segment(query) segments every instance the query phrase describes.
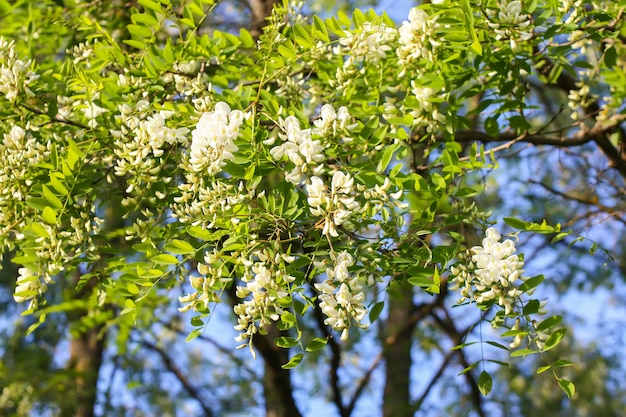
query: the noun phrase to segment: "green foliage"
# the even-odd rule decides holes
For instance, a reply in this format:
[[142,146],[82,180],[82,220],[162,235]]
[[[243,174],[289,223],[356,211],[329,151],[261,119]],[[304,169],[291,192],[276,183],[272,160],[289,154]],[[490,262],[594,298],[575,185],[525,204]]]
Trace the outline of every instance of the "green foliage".
[[[293,15],[288,5],[277,5],[258,41],[248,31],[204,33],[204,22],[215,5],[213,1],[138,0],[125,16],[101,2],[83,8],[70,2],[43,2],[39,7],[1,1],[0,65],[17,79],[0,78],[0,115],[4,141],[0,148],[0,246],[20,268],[14,300],[30,303],[27,312],[36,318],[26,332],[31,333],[54,314],[84,312],[81,326],[117,328],[121,347],[134,329],[148,328],[157,321],[151,311],[178,300],[180,312],[195,311],[186,341],[201,337],[218,304],[230,304],[241,344],[255,354],[255,340],[278,330],[273,344],[292,352],[283,369],[297,368],[307,357],[348,338],[384,317],[390,299],[402,299],[405,287],[423,297],[445,297],[455,276],[463,304],[471,304],[495,328],[506,328],[501,337],[515,339],[508,348],[497,341],[483,341],[515,358],[556,351],[567,336],[559,315],[536,322],[546,307],[531,295],[546,281],[543,275],[523,277],[524,256],[516,254],[515,243],[489,227],[488,214],[477,210],[471,199],[486,193],[474,179],[498,167],[497,153],[520,142],[544,140],[551,121],[534,114],[538,103],[528,94],[531,81],[558,86],[584,68],[586,76],[570,92],[570,105],[591,118],[592,90],[608,89],[613,96],[592,112],[596,125],[580,126],[574,135],[611,132],[624,118],[619,104],[625,96],[621,28],[616,27],[621,11],[615,4],[584,15],[585,9],[568,10],[538,0],[504,8],[497,2],[471,3],[439,2],[415,8],[399,29],[388,16],[358,9],[326,19]],[[521,232],[550,235],[553,244],[571,237],[560,225],[504,216],[503,223]],[[567,397],[574,397],[574,384],[556,372],[573,363],[557,358],[537,367],[537,375],[550,370]],[[582,36],[583,46],[605,44],[598,62],[586,63],[563,38]],[[484,368],[477,378],[478,389],[484,396],[492,392],[493,378]],[[466,228],[488,234],[482,246],[470,245]],[[326,331],[318,335],[309,326],[316,313]],[[462,371],[468,373],[491,360],[483,356]],[[492,142],[507,139],[505,146],[487,149],[479,141]],[[60,299],[49,294],[57,285],[66,291]],[[587,16],[583,20],[561,23],[577,13]],[[474,343],[454,341],[460,349]],[[504,257],[493,246],[510,252]]]

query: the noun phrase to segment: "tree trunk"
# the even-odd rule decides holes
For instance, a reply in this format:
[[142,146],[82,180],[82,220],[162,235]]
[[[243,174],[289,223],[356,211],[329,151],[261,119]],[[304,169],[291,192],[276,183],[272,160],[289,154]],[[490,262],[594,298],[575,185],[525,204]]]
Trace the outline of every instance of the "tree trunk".
[[383,355],[385,362],[385,373],[386,377],[383,395],[383,417],[413,417],[413,412],[410,400],[410,373],[412,361],[411,354],[413,326],[409,325],[415,307],[412,298],[412,287],[404,282],[402,290],[403,297],[400,301],[390,296],[388,305],[389,311],[385,326]]
[[75,403],[69,405],[64,411],[63,416],[71,417],[91,417],[95,416],[94,409],[97,397],[97,384],[99,377],[100,367],[102,363],[104,347],[104,340],[100,334],[103,326],[97,326],[84,332],[74,336],[71,342],[70,349],[70,354],[69,369],[74,376]]
[[263,383],[266,413],[266,417],[301,417],[301,414],[297,406],[293,397],[293,389],[290,376],[290,370],[280,367],[289,361],[289,350],[277,347],[274,343],[274,339],[282,335],[276,325],[272,324],[268,329],[268,334],[264,336],[255,335],[255,346],[258,350],[263,358],[264,362],[264,374]]
[[251,12],[251,22],[250,31],[253,37],[258,38],[262,32],[264,27],[266,24],[266,18],[270,16],[272,12],[274,5],[280,1],[278,0],[249,0],[248,4]]

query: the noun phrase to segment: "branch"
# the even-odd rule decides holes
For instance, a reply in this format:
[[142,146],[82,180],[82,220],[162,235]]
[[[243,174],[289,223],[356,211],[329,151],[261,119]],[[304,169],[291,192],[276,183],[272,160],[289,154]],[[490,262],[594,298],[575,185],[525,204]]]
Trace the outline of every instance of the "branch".
[[37,108],[22,104],[21,107],[35,114],[48,116],[51,122],[61,123],[64,124],[69,125],[87,130],[91,130],[91,128],[87,126],[77,122],[63,118],[57,117],[51,117],[45,112]]
[[[215,340],[204,334],[200,334],[195,338],[208,343],[215,347],[219,352],[227,356],[239,369],[243,369],[251,376],[256,376],[255,372],[248,367],[245,361],[238,357],[236,355],[231,348],[224,347]],[[187,333],[180,329],[170,322],[166,322],[158,318],[156,322],[164,327],[168,330],[177,333],[178,335],[187,336]]]
[[206,417],[213,417],[213,412],[203,400],[198,390],[190,382],[180,369],[176,365],[167,353],[161,348],[145,340],[141,340],[141,345],[148,349],[157,353],[161,358],[167,370],[175,376],[189,395],[197,401],[202,409]]
[[416,400],[413,407],[416,411],[420,409],[424,401],[436,383],[443,374],[445,370],[449,364],[451,360],[458,351],[454,350],[450,350],[446,355],[437,372],[432,376],[431,380],[424,390],[422,394],[417,401]]
[[377,356],[363,376],[360,381],[349,403],[346,408],[347,415],[351,415],[356,405],[356,403],[362,394],[365,388],[369,383],[374,370],[376,369],[383,359],[382,350]]
[[611,207],[603,205],[598,200],[593,200],[585,199],[581,197],[568,194],[562,191],[556,189],[551,186],[535,180],[529,179],[528,181],[532,184],[539,185],[547,191],[554,195],[559,196],[565,199],[581,203],[582,204],[589,205],[597,207],[599,212],[603,212],[623,223],[626,224],[626,220],[622,218],[623,212]]
[[[444,313],[445,319],[443,319],[437,315],[434,311],[431,314],[435,321],[450,338],[455,346],[461,344],[465,335],[476,324],[472,324],[468,329],[461,331],[457,329],[446,308],[442,306],[441,309]],[[470,388],[472,401],[477,412],[482,417],[487,417],[482,406],[482,396],[478,388],[477,382],[471,372],[466,372],[464,375]],[[460,358],[460,363],[464,369],[469,367],[470,365],[463,350],[460,349],[457,351]]]
[[[591,138],[598,146],[608,158],[611,166],[617,170],[626,179],[626,132],[618,126],[619,123],[612,125],[613,129],[604,129],[595,134]],[[565,71],[560,71],[559,76],[553,84],[560,89],[567,93],[578,90],[578,80]],[[601,122],[596,119],[601,107],[598,100],[596,98],[584,107],[584,112],[586,116],[593,117],[596,121],[594,128]],[[538,70],[543,75],[548,77],[554,65],[551,59],[540,54],[535,48],[536,60],[544,60],[546,64]],[[616,129],[620,134],[620,149],[616,148],[609,139],[608,134]],[[623,122],[625,115],[621,114],[618,118]]]
[[[324,322],[324,316],[320,306],[320,301],[318,297],[315,303],[314,312],[315,321],[318,327],[327,339],[331,350],[330,367],[329,371],[330,377],[330,381],[333,399],[341,417],[348,417],[352,411],[344,407],[340,384],[339,371],[341,364],[341,347],[336,341],[328,327]],[[353,398],[353,403],[357,400]]]
[[592,127],[588,128],[583,125],[572,137],[527,133],[524,135],[519,135],[511,131],[507,131],[503,132],[497,136],[493,136],[481,131],[462,131],[455,133],[455,141],[460,142],[477,141],[485,143],[504,142],[511,142],[511,144],[518,142],[529,143],[535,145],[545,145],[561,147],[569,147],[580,146],[595,140],[599,136],[614,130],[621,123],[626,120],[626,114],[617,114],[605,121],[597,121]]

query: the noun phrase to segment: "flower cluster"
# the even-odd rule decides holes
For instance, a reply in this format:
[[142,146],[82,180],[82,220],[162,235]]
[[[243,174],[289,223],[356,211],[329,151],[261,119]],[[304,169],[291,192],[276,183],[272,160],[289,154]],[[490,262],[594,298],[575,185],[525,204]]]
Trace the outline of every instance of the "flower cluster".
[[441,44],[438,40],[437,32],[439,25],[437,22],[437,16],[431,17],[423,10],[414,6],[409,13],[409,20],[403,22],[399,30],[399,41],[400,45],[397,51],[401,64],[405,66],[419,59],[425,59],[431,62],[435,61],[435,54],[438,48]]
[[418,85],[414,80],[411,81],[412,91],[417,100],[417,106],[413,108],[410,113],[414,117],[413,124],[419,127],[425,128],[429,134],[437,134],[445,123],[445,116],[440,112],[435,100],[438,95],[442,95],[443,91],[436,91],[432,88]]
[[193,60],[174,64],[173,72],[164,74],[163,82],[167,84],[173,84],[177,93],[183,96],[190,97],[199,96],[207,92],[206,79],[207,77],[205,73],[201,70],[202,66],[200,62]]
[[295,261],[295,257],[290,255],[277,253],[273,255],[267,248],[254,252],[250,258],[241,260],[245,270],[242,280],[246,285],[236,287],[236,296],[243,301],[234,307],[234,311],[238,316],[238,323],[234,329],[241,332],[236,340],[245,343],[238,347],[249,345],[253,336],[273,321],[278,321],[282,315],[286,313],[285,307],[291,305],[289,290],[289,285],[296,279],[285,271],[287,265]]
[[29,69],[33,61],[23,61],[17,58],[14,46],[14,41],[8,42],[0,36],[0,93],[4,94],[9,101],[15,102],[22,91],[31,97],[35,95],[28,86],[40,76]]
[[110,130],[111,135],[116,138],[114,149],[115,159],[114,171],[116,176],[125,176],[127,185],[126,194],[123,203],[128,207],[139,204],[142,199],[147,198],[152,205],[166,197],[163,186],[160,190],[158,185],[170,181],[161,174],[164,167],[163,160],[166,149],[179,145],[186,145],[189,141],[187,137],[189,130],[183,127],[167,127],[166,122],[174,113],[169,111],[161,111],[155,112],[147,100],[138,100],[133,107],[127,104],[123,104],[118,107],[119,113],[116,117],[118,129]]
[[219,293],[232,280],[225,276],[225,271],[224,264],[219,259],[219,254],[207,252],[204,258],[204,263],[198,263],[197,272],[202,276],[189,275],[189,282],[195,292],[179,297],[179,302],[185,305],[177,310],[181,312],[186,312],[190,310],[205,312],[209,312],[209,304],[214,303],[218,303],[221,301]]
[[30,300],[29,309],[37,308],[38,304],[37,298],[47,291],[47,284],[52,282],[51,278],[45,274],[43,281],[38,277],[36,273],[27,267],[23,267],[18,270],[19,275],[16,282],[16,286],[13,297],[16,302],[21,303]]
[[359,328],[365,329],[369,325],[362,322],[368,312],[364,304],[365,296],[362,283],[358,275],[350,275],[349,268],[354,265],[354,259],[349,253],[342,251],[334,258],[335,264],[333,268],[327,268],[326,273],[327,279],[323,282],[314,284],[315,289],[319,291],[320,308],[326,317],[325,324],[341,332],[341,340],[347,340],[349,328],[354,321]]
[[[120,138],[116,143],[116,153],[118,158],[115,170],[116,175],[123,176],[137,166],[145,166],[148,158],[152,156],[161,157],[164,152],[163,147],[166,143],[170,145],[189,143],[186,136],[190,130],[186,128],[171,128],[166,126],[166,120],[173,113],[164,111],[150,114],[150,104],[145,100],[141,100],[136,104],[134,109],[127,104],[123,104],[119,106],[120,115],[116,117],[121,124],[121,130],[111,132]],[[131,141],[126,140],[125,136],[133,137]]]
[[[198,177],[193,173],[186,173],[186,182],[178,186],[182,194],[174,198],[175,204],[172,205],[172,215],[182,223],[190,223],[194,225],[202,224],[206,228],[214,227],[218,219],[223,219],[226,214],[232,212],[234,208],[253,198],[255,194],[255,189],[251,190],[246,193],[244,191],[243,182],[236,186],[220,181],[212,181],[208,183],[203,179]],[[231,221],[236,221],[234,217]]]
[[506,316],[513,312],[515,301],[522,293],[515,284],[519,281],[523,281],[523,262],[516,253],[516,249],[513,240],[509,239],[500,242],[501,236],[495,228],[488,228],[481,246],[472,247],[469,251],[469,265],[452,266],[451,271],[454,276],[452,290],[460,290],[462,297],[459,302],[470,300],[483,305],[494,302],[504,308]]
[[351,176],[340,171],[336,171],[333,175],[329,191],[322,179],[316,176],[312,177],[306,188],[308,195],[308,202],[312,215],[324,217],[320,226],[322,228],[322,234],[334,237],[340,236],[335,228],[347,221],[351,215],[360,205],[355,201],[354,190],[354,180]]
[[500,7],[498,11],[492,10],[487,11],[490,18],[488,25],[493,29],[496,34],[496,39],[509,39],[510,43],[511,49],[516,50],[518,41],[525,41],[531,39],[533,35],[532,31],[531,22],[527,14],[522,13],[522,5],[521,1],[514,0],[512,1],[504,1],[500,3]]
[[[493,228],[488,228],[481,246],[475,246],[470,249],[465,259],[467,263],[451,267],[451,271],[453,276],[451,290],[460,290],[462,297],[458,302],[473,301],[482,306],[488,306],[494,303],[504,308],[504,316],[501,312],[495,316],[491,323],[494,328],[503,327],[505,317],[515,317],[515,322],[510,330],[517,333],[509,346],[514,349],[521,345],[523,337],[528,336],[541,351],[550,334],[547,330],[539,330],[534,320],[530,321],[523,311],[520,298],[522,294],[532,295],[534,288],[523,291],[516,284],[527,281],[528,277],[523,276],[523,262],[517,254],[513,240],[508,239],[501,242],[501,235]],[[538,314],[546,314],[546,301],[540,301],[535,312]],[[521,329],[526,326],[526,330]]]
[[360,29],[360,32],[344,37],[340,39],[338,45],[333,48],[333,54],[348,57],[344,61],[342,66],[337,69],[336,76],[339,87],[346,87],[358,72],[365,73],[366,67],[362,64],[367,63],[367,66],[378,66],[383,59],[385,59],[388,53],[393,50],[393,45],[398,36],[398,30],[392,27],[389,27],[383,23],[373,24],[370,22],[365,22]]
[[313,122],[315,127],[312,133],[321,136],[335,136],[339,130],[349,130],[352,126],[347,124],[352,119],[346,106],[341,106],[337,112],[332,105],[326,104],[322,106],[320,113],[320,118]]
[[192,132],[192,140],[190,150],[190,158],[189,162],[193,171],[197,172],[206,171],[213,176],[221,171],[227,160],[233,160],[234,154],[239,148],[233,143],[239,137],[239,129],[243,122],[246,115],[240,110],[231,110],[228,104],[224,102],[220,102],[215,105],[214,111],[203,113]]
[[[289,116],[285,119],[280,119],[280,126],[284,133],[279,135],[283,143],[270,149],[270,154],[274,160],[279,161],[285,158],[291,162],[294,166],[290,171],[286,173],[286,180],[294,184],[299,184],[306,179],[307,174],[320,174],[324,168],[322,162],[326,159],[323,153],[324,149],[319,140],[312,140],[312,129],[302,129],[297,118],[293,116]],[[274,141],[274,139],[270,139],[269,143]]]

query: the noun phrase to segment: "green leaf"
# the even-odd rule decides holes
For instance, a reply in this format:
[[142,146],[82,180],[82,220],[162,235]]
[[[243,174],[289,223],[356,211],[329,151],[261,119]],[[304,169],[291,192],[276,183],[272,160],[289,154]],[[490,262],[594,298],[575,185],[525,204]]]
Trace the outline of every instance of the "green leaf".
[[46,318],[46,314],[41,314],[38,321],[30,326],[28,328],[26,331],[26,336],[30,335],[33,331],[37,329],[40,325],[44,323]]
[[203,330],[201,329],[196,329],[191,332],[190,332],[188,336],[186,337],[185,342],[189,342],[195,339],[199,336],[200,336]]
[[291,59],[296,59],[297,57],[297,53],[293,43],[289,40],[288,39],[279,45],[277,49],[280,54],[281,55],[286,58]]
[[138,3],[144,7],[146,9],[152,10],[160,14],[164,14],[162,8],[160,4],[154,1],[150,0],[138,0]]
[[518,350],[514,351],[511,353],[511,357],[517,357],[530,355],[539,353],[537,351],[530,349],[521,349],[523,350]]
[[52,225],[56,224],[57,221],[55,213],[53,209],[47,206],[43,209],[42,215],[42,219],[47,223]]
[[151,38],[153,33],[150,29],[144,26],[133,24],[129,24],[128,26],[127,24],[127,29],[132,36],[137,39],[140,40],[147,38]]
[[617,52],[614,46],[610,46],[612,47],[607,48],[604,54],[604,61],[605,65],[609,68],[611,68],[616,64],[617,56]]
[[478,387],[482,395],[485,396],[489,394],[492,389],[493,382],[491,377],[486,371],[482,371],[479,376],[478,381]]
[[559,315],[555,315],[547,318],[540,323],[535,329],[539,332],[544,331],[561,323],[563,317]]
[[311,48],[314,46],[307,31],[306,31],[302,25],[296,24],[292,27],[296,35],[296,41],[302,46],[306,48]]
[[130,282],[126,284],[126,287],[127,291],[133,295],[135,295],[139,293],[139,289],[135,283],[131,282]]
[[412,266],[407,269],[407,273],[409,276],[408,280],[409,284],[415,286],[424,287],[428,287],[433,286],[434,282],[433,278],[435,273],[435,269],[431,267]]
[[277,347],[284,348],[290,348],[294,346],[298,345],[298,340],[292,337],[278,337],[274,339],[274,342]]
[[540,307],[540,303],[539,300],[533,299],[528,301],[526,305],[524,305],[523,310],[523,314],[525,315],[529,315],[534,314],[538,312]]
[[544,346],[543,351],[548,351],[552,349],[558,345],[562,340],[567,332],[567,329],[563,328],[564,329],[559,329],[554,332],[550,335],[546,341]]
[[548,370],[551,369],[551,365],[545,365],[547,366],[542,366],[538,368],[536,373],[539,374],[543,373]]
[[157,19],[153,16],[149,14],[145,13],[136,13],[132,15],[131,14],[131,19],[135,24],[139,23],[152,28],[157,29],[159,26]]
[[151,258],[151,261],[155,263],[155,264],[164,265],[171,265],[178,264],[178,259],[174,256],[170,254],[160,254]]
[[558,384],[568,397],[568,398],[572,398],[574,396],[575,392],[575,386],[571,381],[561,378],[557,377]]
[[123,40],[123,43],[140,50],[143,50],[147,48],[146,44],[140,41],[136,40],[126,39],[127,40]]
[[378,318],[384,307],[385,303],[381,301],[382,302],[377,302],[370,310],[369,315],[369,319],[370,323],[372,323]]
[[200,316],[196,316],[191,318],[190,324],[195,327],[200,327],[204,326],[205,323],[204,322]]
[[506,224],[516,229],[521,230],[526,230],[528,225],[528,223],[516,218],[506,217],[502,219]]
[[573,362],[566,360],[562,359],[558,359],[553,365],[553,367],[565,367],[572,366],[573,364]]
[[50,179],[49,183],[55,190],[56,191],[63,196],[67,196],[69,193],[67,189],[63,183],[61,182],[57,176],[62,176],[62,174],[60,173],[50,173],[49,179]]
[[214,236],[213,233],[207,230],[200,226],[191,226],[186,229],[186,231],[190,236],[205,241],[211,240]]
[[298,354],[294,355],[287,363],[281,366],[284,369],[292,369],[298,366],[302,360],[304,356],[303,352]]
[[319,16],[315,15],[313,17],[313,22],[315,30],[314,35],[320,39],[325,42],[330,42],[330,40],[326,26]]
[[477,366],[480,362],[481,361],[476,361],[465,368],[457,375],[459,376],[466,373],[470,371]]
[[63,208],[63,204],[59,198],[45,185],[42,185],[42,189],[43,195],[47,202],[53,207],[57,209],[61,209]]
[[250,32],[243,28],[240,28],[240,31],[239,36],[244,47],[249,48],[253,48],[255,43],[253,38],[250,33]]
[[281,315],[281,322],[286,323],[284,324],[292,325],[296,323],[296,319],[295,315],[289,312],[286,312]]
[[314,338],[307,346],[305,350],[308,352],[312,352],[320,350],[327,344],[328,340],[325,338]]
[[534,288],[535,288],[542,283],[545,279],[544,275],[539,275],[534,277],[530,278],[523,283],[519,288],[522,292],[526,292]]
[[509,351],[510,349],[507,347],[501,344],[494,341],[486,341],[486,343],[495,347],[505,350]]
[[184,255],[194,253],[196,252],[196,248],[189,243],[183,240],[173,239],[172,241],[164,245],[164,250],[175,254],[179,254]]
[[30,226],[31,231],[40,237],[46,238],[50,237],[50,236],[46,229],[39,223],[32,223]]

